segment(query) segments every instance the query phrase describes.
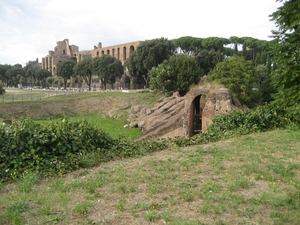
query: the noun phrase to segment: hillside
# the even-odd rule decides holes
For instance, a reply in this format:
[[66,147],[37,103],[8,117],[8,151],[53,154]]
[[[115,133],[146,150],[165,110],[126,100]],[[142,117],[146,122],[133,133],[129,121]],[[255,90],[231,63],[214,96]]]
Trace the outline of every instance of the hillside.
[[[36,174],[25,174],[24,178],[8,184],[0,184],[0,224],[8,225],[13,224],[75,224],[151,224],[188,225],[205,224],[209,225],[232,224],[300,224],[300,130],[293,127],[288,129],[272,131],[242,136],[223,141],[201,145],[185,147],[179,147],[174,144],[168,149],[154,152],[142,156],[100,163],[93,167],[78,170],[60,177],[40,177]],[[60,99],[46,101],[13,103],[0,104],[0,118],[46,118],[61,115],[96,113],[100,115],[126,116],[131,105],[153,104],[161,97],[150,92],[121,94],[117,93],[88,95],[70,99]]]
[[145,105],[149,104],[153,104],[162,96],[149,92],[124,93],[120,92],[106,92],[100,93],[83,94],[79,96],[65,98],[61,97],[57,99],[51,99],[39,101],[34,101],[3,103],[0,104],[0,118],[6,119],[17,118],[43,118],[63,116],[79,115],[93,113],[101,115],[106,115],[118,117],[128,113],[128,111],[132,105],[141,104]]
[[[103,163],[92,168],[79,170],[61,177],[38,180],[35,174],[28,175],[22,180],[15,183],[1,186],[0,210],[0,224],[136,224],[170,224],[174,225],[221,224],[300,224],[300,204],[299,200],[300,180],[300,130],[277,130],[258,134],[253,134],[210,144],[180,148],[175,146],[163,151],[156,152],[139,158],[132,158]],[[17,221],[11,223],[7,221]]]

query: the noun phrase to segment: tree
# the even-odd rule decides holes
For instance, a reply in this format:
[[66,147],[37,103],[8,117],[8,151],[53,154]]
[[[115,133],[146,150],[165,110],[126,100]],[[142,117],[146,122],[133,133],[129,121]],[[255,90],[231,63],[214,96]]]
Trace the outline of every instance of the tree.
[[58,63],[57,64],[57,76],[62,77],[64,82],[64,89],[66,89],[66,86],[67,82],[72,76],[74,74],[73,69],[76,64],[77,63],[73,60],[65,60]]
[[242,55],[248,60],[252,60],[252,61],[254,65],[265,64],[267,63],[267,56],[269,53],[269,48],[270,42],[265,40],[261,40],[250,37],[242,37],[241,39],[243,42],[243,48]]
[[23,87],[25,84],[25,77],[19,74],[18,76],[17,74],[17,79],[19,85],[20,83]]
[[117,78],[121,78],[124,73],[124,68],[120,60],[118,60],[114,58],[115,59],[112,63],[108,65],[108,70],[110,74],[108,81],[108,82],[112,87],[113,89],[113,84],[115,83]]
[[[278,90],[278,93],[274,96],[276,101],[281,101],[287,106],[299,103],[300,99],[300,29],[300,17],[299,11],[300,9],[299,0],[286,0],[281,7],[271,15],[271,19],[276,25],[278,29],[272,31],[273,37],[276,42],[272,49],[274,55],[274,59],[276,67],[272,74],[272,81],[275,86]],[[283,0],[276,0],[280,2],[283,2]]]
[[46,82],[48,86],[49,87],[53,87],[54,82],[55,78],[55,77],[50,76],[46,78]]
[[230,44],[231,43],[229,39],[216,37],[210,37],[202,40],[202,46],[209,51],[212,50],[224,52],[224,45]]
[[18,77],[21,76],[23,76],[23,72],[24,72],[23,68],[21,64],[16,64],[12,66],[6,71],[6,75],[8,78],[7,85],[16,86],[18,86],[19,81]]
[[150,79],[150,89],[157,90],[163,92],[167,94],[170,94],[174,92],[178,92],[182,96],[186,94],[189,90],[192,85],[198,83],[203,73],[196,61],[195,58],[184,54],[180,54],[178,55],[174,55],[169,58],[171,59],[166,60],[157,67],[153,67],[149,73]]
[[4,89],[2,81],[0,79],[0,95],[6,94],[5,93],[5,89]]
[[252,62],[243,58],[245,57],[236,56],[224,59],[222,62],[218,63],[214,69],[210,72],[208,76],[207,81],[212,82],[216,82],[224,85],[232,91],[234,97],[238,98],[242,103],[247,103],[250,101],[249,96],[252,90],[252,86],[255,81],[254,71],[253,69]]
[[142,42],[126,61],[126,67],[128,68],[129,74],[133,80],[134,83],[140,84],[144,83],[147,88],[149,79],[148,73],[152,68],[157,66],[161,63],[166,59],[170,58],[170,56],[174,54],[175,50],[175,46],[173,42],[169,40],[164,38],[155,39]]
[[104,86],[105,90],[106,88],[107,83],[113,86],[113,84],[116,80],[116,78],[121,78],[124,72],[124,68],[120,60],[119,60],[112,56],[106,54],[100,57],[93,58],[93,73],[98,76]]
[[204,73],[205,74],[207,75],[217,64],[218,63],[224,60],[224,55],[221,51],[217,51],[213,50],[209,51],[205,49],[202,49],[196,57],[197,62]]
[[84,58],[83,60],[79,62],[75,65],[74,70],[75,75],[82,77],[85,81],[89,88],[89,92],[91,89],[92,80],[93,70],[93,59],[91,58]]
[[191,55],[192,54],[198,54],[198,52],[202,49],[202,45],[201,43],[203,39],[202,38],[198,38],[189,36],[184,36],[186,37],[177,38],[179,39],[174,39],[173,41],[176,47],[177,48],[185,54]]
[[40,66],[39,66],[37,61],[28,61],[26,64],[25,68],[24,66],[25,83],[26,87],[27,85],[28,79],[30,79],[30,85],[33,86],[35,85],[36,79],[36,73],[39,68],[40,70]]
[[262,103],[263,102],[270,102],[273,100],[272,95],[272,94],[276,93],[276,90],[271,83],[271,79],[269,71],[267,65],[259,65],[255,67],[255,72],[257,83],[257,87],[261,96]]
[[231,36],[229,39],[232,45],[234,45],[234,54],[238,55],[239,49],[238,51],[238,46],[243,43],[242,39],[236,36]]
[[43,86],[41,87],[46,87],[46,78],[47,78],[52,76],[51,72],[45,69],[39,68],[36,70],[35,77],[36,75],[36,80]]
[[0,80],[2,80],[3,84],[3,85],[7,85],[9,79],[6,73],[8,69],[9,70],[11,67],[12,66],[7,64],[3,65],[0,64]]

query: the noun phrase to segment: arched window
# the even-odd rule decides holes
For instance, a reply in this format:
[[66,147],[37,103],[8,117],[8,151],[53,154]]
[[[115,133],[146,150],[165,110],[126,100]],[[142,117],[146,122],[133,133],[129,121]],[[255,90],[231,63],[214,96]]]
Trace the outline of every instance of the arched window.
[[123,47],[123,61],[126,61],[126,47]]
[[131,45],[129,50],[130,54],[130,56],[135,49],[133,48],[135,47]]

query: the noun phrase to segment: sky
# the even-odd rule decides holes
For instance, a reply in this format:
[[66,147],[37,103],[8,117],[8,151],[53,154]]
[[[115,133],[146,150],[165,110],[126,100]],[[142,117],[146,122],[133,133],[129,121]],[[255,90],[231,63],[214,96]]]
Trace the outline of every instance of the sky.
[[69,45],[77,45],[80,50],[90,50],[101,41],[103,47],[136,41],[141,41],[164,37],[170,40],[186,36],[203,38],[212,37],[221,37],[228,38],[232,36],[243,37],[247,36],[263,40],[270,40],[271,30],[275,29],[274,22],[270,21],[270,15],[282,5],[274,0],[186,0],[182,1],[162,0],[116,0],[112,1],[106,0],[19,0],[0,0],[0,64],[21,64],[25,66],[27,62],[38,59],[39,63],[47,55],[49,50],[54,50],[57,41],[69,39]]

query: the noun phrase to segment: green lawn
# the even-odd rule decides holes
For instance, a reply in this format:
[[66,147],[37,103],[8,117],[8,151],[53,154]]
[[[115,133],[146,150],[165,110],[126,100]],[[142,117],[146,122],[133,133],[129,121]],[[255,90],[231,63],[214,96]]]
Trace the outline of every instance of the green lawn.
[[[76,122],[85,120],[87,122],[95,127],[104,131],[108,133],[111,137],[116,138],[124,137],[126,140],[130,141],[134,141],[134,140],[142,135],[142,131],[138,128],[132,128],[128,127],[127,121],[125,119],[121,119],[121,120],[110,117],[103,117],[96,115],[79,115],[77,116],[72,117],[68,117],[66,118],[70,121],[76,121]],[[64,118],[55,118],[53,119],[48,119],[34,120],[38,123],[45,126],[50,123],[53,122],[60,120]]]
[[87,92],[66,91],[56,90],[49,90],[35,89],[29,90],[25,89],[13,88],[5,88],[6,92],[4,95],[0,96],[0,102],[3,103],[30,101],[50,100],[54,98],[64,98],[68,97],[70,98],[75,97],[79,95],[87,94]]
[[114,97],[123,96],[128,96],[129,98],[132,96],[139,96],[141,100],[144,104],[153,104],[163,95],[159,94],[155,94],[148,91],[140,91],[132,90],[129,92],[123,92],[118,90],[108,91],[98,91],[84,92],[72,91],[50,90],[35,89],[31,90],[14,88],[7,88],[5,94],[0,97],[0,104],[10,103],[14,103],[32,101],[37,101],[41,102],[46,101],[64,101],[68,99],[84,99],[92,97],[105,97],[110,96]]

